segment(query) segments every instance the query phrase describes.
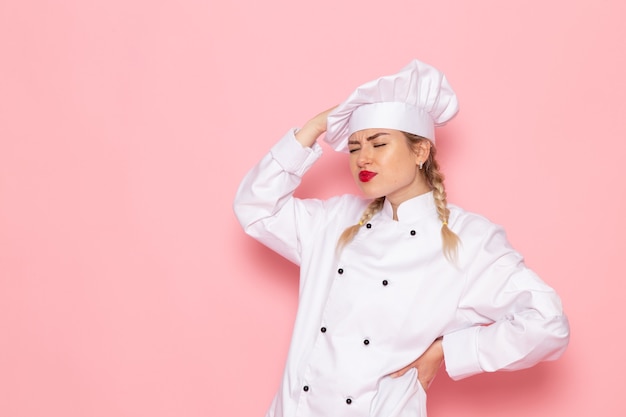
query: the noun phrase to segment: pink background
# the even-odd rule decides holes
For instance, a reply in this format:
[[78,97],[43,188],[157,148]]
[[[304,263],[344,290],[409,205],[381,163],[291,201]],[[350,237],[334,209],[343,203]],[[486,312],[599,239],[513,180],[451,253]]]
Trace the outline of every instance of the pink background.
[[[244,235],[232,214],[232,198],[243,175],[289,127],[301,125],[312,115],[340,101],[360,83],[398,70],[415,57],[443,69],[461,100],[459,117],[439,132],[439,152],[451,201],[506,226],[509,238],[536,271],[561,294],[572,328],[571,345],[562,359],[524,371],[478,376],[454,383],[442,372],[430,390],[429,405],[431,416],[626,416],[623,302],[626,276],[621,262],[626,254],[626,78],[626,3],[622,0],[539,0],[343,1],[87,0],[1,0],[0,13],[0,416],[152,416],[263,416],[275,391],[283,368],[296,306],[297,268]],[[299,195],[324,197],[354,190],[344,157],[326,149],[325,155],[309,174]]]

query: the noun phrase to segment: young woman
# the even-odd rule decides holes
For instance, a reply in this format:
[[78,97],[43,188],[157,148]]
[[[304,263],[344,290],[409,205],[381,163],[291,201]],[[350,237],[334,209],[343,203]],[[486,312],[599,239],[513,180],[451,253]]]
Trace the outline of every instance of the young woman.
[[[508,244],[503,229],[478,215],[447,204],[443,178],[435,158],[435,127],[446,123],[458,112],[457,98],[442,72],[416,59],[396,74],[379,78],[358,88],[345,102],[314,117],[299,130],[290,130],[243,179],[234,202],[235,212],[246,232],[301,267],[299,306],[283,380],[267,415],[271,417],[414,417],[426,415],[426,391],[443,362],[452,379],[464,378],[478,373],[527,368],[543,360],[554,360],[564,353],[570,332],[557,294],[523,263],[523,257]],[[364,197],[344,195],[325,200],[293,198],[303,175],[322,154],[317,139],[326,131],[325,140],[336,150],[349,152],[350,170]]]

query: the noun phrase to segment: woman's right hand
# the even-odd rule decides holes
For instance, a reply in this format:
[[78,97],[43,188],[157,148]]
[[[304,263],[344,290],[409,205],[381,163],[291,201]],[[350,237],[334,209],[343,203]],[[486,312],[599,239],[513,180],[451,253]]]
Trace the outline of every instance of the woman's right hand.
[[326,132],[327,126],[327,120],[328,114],[334,110],[336,106],[332,107],[320,113],[308,121],[295,135],[296,138],[301,145],[305,147],[311,147],[316,141],[319,136]]

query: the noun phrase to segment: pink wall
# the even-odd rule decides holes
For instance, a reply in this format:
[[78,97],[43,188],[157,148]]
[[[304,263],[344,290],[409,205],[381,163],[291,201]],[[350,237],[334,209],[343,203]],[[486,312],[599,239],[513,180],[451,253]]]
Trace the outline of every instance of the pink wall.
[[[415,57],[442,68],[459,95],[462,112],[439,135],[439,146],[451,201],[506,225],[510,239],[536,271],[561,294],[572,325],[572,342],[563,359],[525,371],[479,376],[455,383],[442,373],[431,388],[430,409],[432,416],[625,416],[623,389],[626,371],[624,327],[619,308],[623,303],[626,214],[626,57],[623,0],[519,1],[484,0],[400,1],[295,1],[127,0],[3,0],[0,9],[0,417],[262,416],[277,386],[285,358],[296,305],[296,268],[243,235],[230,209],[237,184],[248,168],[289,128],[341,100],[361,82],[398,70]],[[326,151],[325,156],[306,179],[301,195],[327,196],[353,190],[343,156]]]

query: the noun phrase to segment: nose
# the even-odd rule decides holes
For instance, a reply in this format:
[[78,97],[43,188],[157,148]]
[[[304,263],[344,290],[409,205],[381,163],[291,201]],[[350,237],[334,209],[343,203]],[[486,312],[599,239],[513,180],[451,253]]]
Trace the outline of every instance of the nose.
[[359,153],[357,159],[357,166],[362,169],[364,168],[371,163],[371,151],[368,150],[368,147],[364,147],[359,150]]

